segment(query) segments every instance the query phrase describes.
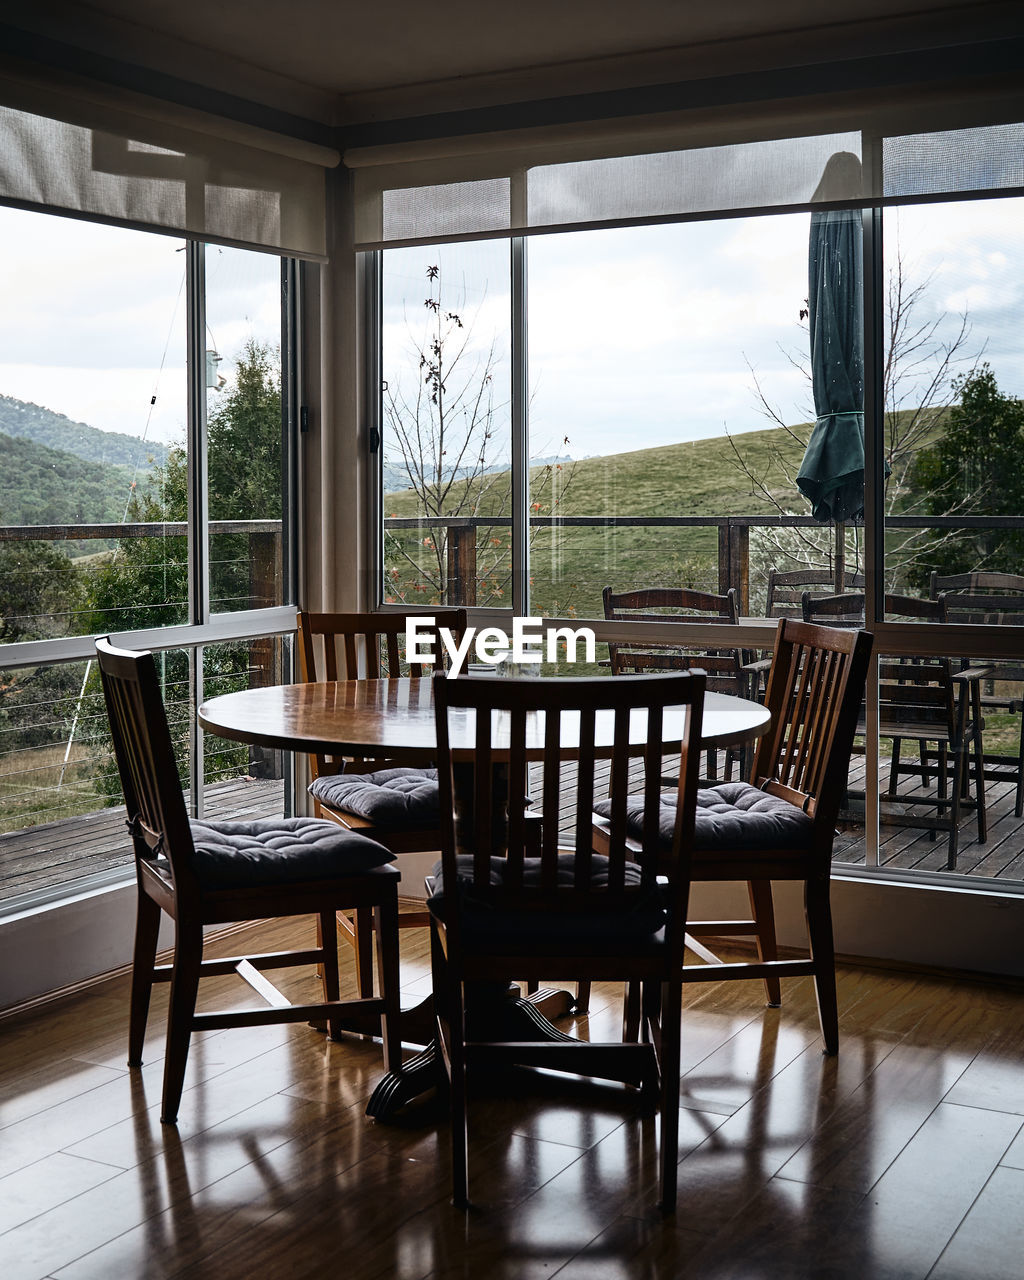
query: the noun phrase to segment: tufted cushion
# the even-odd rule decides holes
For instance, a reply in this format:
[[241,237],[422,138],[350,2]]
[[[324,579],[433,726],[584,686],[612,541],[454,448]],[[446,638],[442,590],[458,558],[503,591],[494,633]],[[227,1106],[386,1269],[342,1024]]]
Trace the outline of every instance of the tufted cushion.
[[[728,782],[698,791],[694,847],[698,851],[761,850],[801,850],[811,848],[814,821],[789,801],[768,794],[744,782]],[[667,848],[671,846],[676,814],[675,800],[662,798],[659,817],[659,845]],[[642,838],[643,798],[635,797],[627,801],[627,832],[636,839]],[[597,801],[593,809],[600,817],[609,818],[611,811],[610,799]]]
[[[525,953],[538,948],[554,950],[583,943],[609,945],[659,941],[665,913],[656,890],[616,898],[605,907],[595,902],[593,911],[579,912],[504,910],[492,896],[484,900],[473,896],[470,886],[472,855],[458,855],[457,862],[463,907],[463,931],[467,942],[477,947],[490,945],[499,950],[520,946]],[[437,862],[432,875],[432,892],[427,904],[434,915],[443,920],[445,911],[445,889],[442,862]],[[558,885],[567,889],[573,885],[574,854],[559,854],[556,879]],[[608,858],[594,854],[591,865],[591,882],[594,887],[607,886]],[[490,858],[489,886],[501,888],[509,865],[505,858]],[[523,886],[540,885],[540,858],[525,858]],[[625,863],[625,886],[640,886],[642,873],[636,863]]]
[[439,821],[439,796],[436,769],[396,767],[368,773],[332,775],[318,778],[309,787],[310,794],[333,809],[353,814],[384,828],[435,826]]
[[273,819],[210,823],[194,820],[190,822],[195,850],[193,865],[201,884],[207,888],[241,888],[334,879],[367,873],[378,867],[387,874],[398,875],[396,870],[385,866],[395,856],[380,844],[357,833],[345,831],[335,823],[309,818]]

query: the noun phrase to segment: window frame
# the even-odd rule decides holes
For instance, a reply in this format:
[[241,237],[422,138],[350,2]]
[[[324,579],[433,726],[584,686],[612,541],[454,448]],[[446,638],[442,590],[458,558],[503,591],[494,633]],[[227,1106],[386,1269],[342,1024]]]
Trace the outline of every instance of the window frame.
[[[210,607],[209,525],[206,477],[207,415],[205,293],[205,257],[208,241],[184,236],[186,263],[186,444],[188,479],[188,621],[177,625],[109,633],[113,642],[131,649],[188,651],[189,677],[196,708],[203,700],[205,646],[294,634],[300,577],[299,528],[301,481],[300,436],[304,347],[301,324],[304,302],[303,274],[299,260],[272,254],[280,263],[281,304],[282,494],[282,605],[213,614]],[[134,867],[129,859],[124,866],[0,899],[0,919],[133,881]],[[6,670],[94,660],[96,634],[17,642],[0,648],[0,662]],[[203,732],[193,720],[190,744],[190,814],[203,817]],[[290,753],[286,759],[284,784],[286,812],[295,811],[295,767]],[[294,652],[289,651],[287,679],[294,678]]]
[[[1024,897],[1024,880],[990,881],[962,873],[908,869],[889,870],[879,864],[880,812],[878,704],[870,694],[877,685],[878,655],[1020,660],[1021,632],[1013,627],[891,622],[884,616],[884,388],[880,374],[885,361],[885,270],[883,213],[894,206],[1015,198],[1024,200],[1024,188],[894,198],[876,197],[849,203],[862,211],[864,244],[865,462],[864,552],[866,585],[866,628],[874,633],[875,643],[868,679],[866,755],[865,867],[835,863],[836,875],[943,889],[961,888]],[[513,598],[511,616],[529,616],[529,467],[527,242],[533,234],[564,234],[565,227],[493,237],[510,241],[511,287]],[[365,434],[370,452],[368,507],[371,520],[369,546],[370,609],[382,612],[409,612],[409,606],[383,603],[383,556],[381,302],[384,249],[359,252],[360,313],[365,327]],[[627,623],[572,617],[544,617],[545,625],[592,628],[597,640],[671,640],[706,643],[716,637],[701,622]],[[742,646],[770,649],[777,624],[744,618],[735,638]],[[473,625],[508,625],[510,611],[471,606],[468,611]],[[736,219],[782,215],[793,210],[783,206],[772,210],[733,211],[727,215]],[[880,151],[877,139],[864,134],[863,152],[866,165]],[[670,219],[677,222],[703,221],[727,216],[713,212]]]

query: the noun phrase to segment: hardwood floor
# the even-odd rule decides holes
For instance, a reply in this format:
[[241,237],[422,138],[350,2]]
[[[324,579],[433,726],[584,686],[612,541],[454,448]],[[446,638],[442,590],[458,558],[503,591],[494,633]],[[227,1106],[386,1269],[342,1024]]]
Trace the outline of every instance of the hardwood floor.
[[[667,1223],[655,1211],[657,1133],[635,1096],[618,1087],[525,1074],[480,1082],[470,1116],[472,1210],[466,1215],[448,1204],[448,1148],[443,1111],[436,1102],[401,1126],[376,1125],[363,1116],[367,1097],[381,1072],[379,1046],[355,1039],[336,1045],[304,1026],[203,1033],[194,1040],[177,1129],[158,1123],[166,986],[155,991],[145,1067],[126,1070],[128,980],[118,977],[60,1002],[0,1021],[0,1252],[3,1280],[156,1277],[497,1278],[779,1280],[819,1277],[990,1280],[1021,1277],[1024,1244],[1024,990],[846,967],[839,974],[842,1044],[838,1059],[822,1057],[809,980],[785,982],[782,1010],[766,1010],[760,983],[702,984],[684,990],[679,1214]],[[429,989],[425,936],[406,930],[402,964],[409,1002]],[[577,1020],[580,1033],[616,1034],[620,991],[596,986],[590,1018]],[[245,984],[221,978],[206,983],[206,1007],[246,1001]],[[292,922],[259,929],[261,950],[293,943],[312,925]],[[289,995],[310,994],[315,978],[297,971],[276,976]],[[211,949],[224,955],[241,949],[237,937]]]

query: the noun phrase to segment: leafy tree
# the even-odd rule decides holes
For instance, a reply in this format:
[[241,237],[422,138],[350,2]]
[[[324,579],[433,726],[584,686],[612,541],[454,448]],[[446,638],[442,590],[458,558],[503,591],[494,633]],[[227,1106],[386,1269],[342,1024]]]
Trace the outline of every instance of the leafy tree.
[[[212,520],[280,519],[282,446],[280,375],[278,355],[269,347],[250,338],[237,359],[234,383],[208,418],[207,439],[209,513]],[[185,622],[187,614],[187,539],[182,536],[161,537],[123,538],[107,563],[96,573],[90,586],[86,631],[133,630]],[[164,465],[156,467],[130,499],[127,518],[130,523],[186,521],[188,479],[186,451],[181,445],[170,448]],[[213,565],[211,591],[215,598],[244,608],[252,594],[249,536],[242,534],[215,534],[211,539]],[[208,657],[207,670],[218,678],[218,692],[229,691],[231,678],[242,688],[250,673],[247,646],[220,646]],[[212,774],[247,764],[247,749],[211,741],[207,745],[206,766]],[[164,688],[188,689],[189,677],[186,654],[174,651],[162,655]],[[186,774],[190,716],[178,716],[169,708],[182,776]],[[108,780],[113,804],[120,794],[116,778]]]
[[[161,537],[157,532],[154,536],[122,538],[106,562],[94,572],[89,587],[89,608],[84,619],[84,633],[124,631],[179,624],[187,619],[187,539],[183,536]],[[187,457],[181,445],[170,447],[165,464],[156,467],[139,488],[134,489],[127,507],[126,523],[185,522],[187,511]]]
[[[207,419],[208,512],[211,520],[280,519],[282,443],[279,358],[268,346],[249,339],[238,358],[233,385]],[[187,608],[187,541],[185,537],[123,538],[107,564],[97,572],[91,586],[87,631],[132,630],[184,622]],[[186,451],[181,445],[170,448],[164,466],[157,466],[128,502],[128,523],[186,521],[188,479]],[[247,602],[251,592],[248,537],[244,534],[216,534],[212,590],[216,599]]]
[[[928,515],[1021,515],[1024,511],[1024,400],[999,392],[993,370],[986,364],[954,381],[954,391],[959,401],[948,412],[944,434],[935,444],[921,451],[915,461],[914,484],[925,496]],[[915,574],[918,585],[925,585],[930,568],[946,574],[982,569],[1018,572],[1024,559],[1024,530],[970,529],[957,532],[955,537],[937,540],[928,562]]]
[[281,431],[281,375],[279,353],[251,338],[245,344],[236,364],[234,384],[208,417],[208,485],[211,519],[281,519],[282,436]]
[[[0,643],[7,644],[68,634],[83,603],[83,580],[69,556],[55,544],[41,541],[0,542]],[[60,718],[57,704],[77,686],[80,676],[67,666],[41,667],[0,671],[0,750],[46,745],[53,739],[53,721]]]

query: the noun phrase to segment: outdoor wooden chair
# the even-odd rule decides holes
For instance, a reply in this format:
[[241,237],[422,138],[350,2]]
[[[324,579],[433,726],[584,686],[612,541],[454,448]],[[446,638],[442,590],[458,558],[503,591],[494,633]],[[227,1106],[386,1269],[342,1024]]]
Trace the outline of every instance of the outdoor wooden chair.
[[[838,1020],[830,898],[830,869],[836,822],[846,785],[850,757],[873,641],[867,632],[819,627],[784,618],[779,624],[767,689],[767,705],[772,714],[771,728],[757,746],[750,782],[723,783],[698,792],[693,854],[690,867],[691,881],[746,881],[750,886],[753,920],[688,922],[686,931],[696,939],[725,936],[754,937],[758,961],[686,965],[683,982],[762,978],[769,987],[769,1003],[779,1004],[779,978],[809,974],[814,979],[825,1049],[830,1055],[838,1051]],[[774,881],[802,881],[810,952],[808,959],[778,960],[771,887]],[[604,800],[595,807],[594,850],[606,850],[612,805]],[[648,820],[634,805],[627,808],[627,822],[633,839],[645,838],[649,831]],[[672,822],[674,801],[663,802],[660,823],[661,848]],[[627,1022],[635,1022],[635,992],[627,993]]]
[[[933,840],[939,831],[948,832],[947,869],[956,869],[961,824],[976,813],[979,843],[987,840],[984,774],[983,727],[980,687],[985,668],[959,668],[947,658],[905,658],[880,660],[878,678],[879,737],[892,740],[888,785],[881,797],[893,806],[881,816],[885,825],[924,828]],[[833,597],[813,598],[805,595],[803,603],[805,620],[842,626],[864,625],[864,594],[851,593]],[[885,597],[886,617],[940,624],[947,621],[946,602],[891,594]],[[901,778],[916,777],[927,791],[934,776],[935,794],[899,790]],[[911,764],[902,757],[904,738],[918,743],[919,763]],[[867,723],[862,709],[857,734],[864,734]],[[973,774],[975,796],[971,801],[969,783]],[[848,797],[856,799],[860,793],[848,792]],[[934,815],[920,810],[934,807]]]
[[[784,617],[802,619],[802,599],[805,592],[815,595],[835,595],[835,574],[830,570],[819,570],[805,569],[781,571],[773,567],[768,572],[765,612],[765,618],[777,619]],[[844,588],[852,590],[863,590],[865,581],[863,573],[845,574]]]
[[[192,1031],[323,1019],[337,1036],[340,1014],[358,1013],[381,1025],[385,1070],[400,1070],[397,874],[389,851],[365,837],[312,818],[269,819],[247,822],[189,822],[152,654],[124,651],[101,639],[95,645],[134,851],[138,888],[137,922],[132,976],[128,1066],[141,1066],[152,983],[171,981],[161,1119],[167,1124],[176,1121]],[[313,949],[203,960],[203,926],[309,914],[318,917],[321,941]],[[341,907],[372,913],[378,951],[380,994],[341,1002],[335,914]],[[199,978],[234,973],[245,979],[272,1006],[266,1009],[195,1013]],[[293,1006],[259,971],[314,963],[322,967],[325,1001]],[[154,965],[162,910],[176,921],[173,964]]]
[[[440,848],[437,770],[380,759],[341,758],[320,754],[308,756],[311,780],[309,788],[316,815],[376,840],[396,854],[433,852]],[[314,613],[302,611],[297,618],[301,680],[378,679],[390,676],[428,677],[436,668],[426,664],[406,662],[403,644],[410,613]],[[342,911],[337,919],[343,936],[355,949],[360,991],[372,985],[372,934],[369,916]],[[438,632],[444,626],[460,639],[468,623],[465,609],[438,609],[434,614],[434,629],[420,629],[421,639],[432,639],[436,659],[440,664],[443,652]],[[430,917],[426,910],[401,912],[399,927],[426,927]]]
[[[707,648],[697,645],[638,640],[608,643],[609,657],[613,676],[699,669],[706,671],[708,690],[739,696],[748,696],[750,676],[745,664],[749,655],[737,647]],[[737,596],[734,587],[723,595],[682,588],[652,588],[616,593],[606,586],[603,592],[604,617],[609,620],[662,623],[677,620],[697,620],[713,626],[737,626],[739,619]],[[735,766],[742,768],[743,752],[728,748],[725,754],[725,777],[730,779]],[[713,781],[718,779],[718,752],[710,748],[706,753],[706,777]]]
[[[450,1081],[453,1199],[461,1205],[468,1200],[467,1077],[513,1063],[621,1081],[641,1088],[658,1105],[661,1119],[660,1186],[662,1210],[670,1214],[675,1208],[678,1149],[681,984],[705,677],[675,674],[615,681],[599,678],[434,680],[444,856],[431,886],[434,992],[443,1061]],[[627,981],[638,985],[643,1035],[624,1042],[595,1043],[564,1037],[559,1041],[506,1042],[490,1014],[484,1021],[473,1014],[492,983],[500,1003],[511,974],[525,978]],[[595,728],[598,716],[612,721],[610,816],[604,852],[598,857],[591,852],[591,817],[596,763]],[[526,820],[528,755],[542,754],[544,795],[576,794],[575,850],[559,847],[559,804],[548,806],[540,819]],[[664,849],[659,849],[660,767],[666,714],[682,717],[671,738],[682,743],[676,805]],[[449,747],[449,714],[475,714],[475,748],[470,761],[457,758]],[[649,835],[627,851],[627,804],[632,786]],[[630,764],[640,758],[643,779],[632,784]],[[494,780],[507,779],[507,797]]]
[[[948,621],[956,624],[1024,626],[1024,575],[987,571],[975,571],[970,573],[943,576],[935,573],[931,575],[930,589],[933,596],[944,599]],[[966,659],[968,665],[988,667],[982,686],[981,705],[984,712],[1019,715],[1021,720],[1016,754],[999,751],[987,751],[985,761],[985,777],[987,781],[1011,784],[1014,788],[1014,813],[1017,818],[1024,816],[1024,663],[982,659],[975,663]]]

